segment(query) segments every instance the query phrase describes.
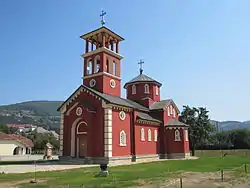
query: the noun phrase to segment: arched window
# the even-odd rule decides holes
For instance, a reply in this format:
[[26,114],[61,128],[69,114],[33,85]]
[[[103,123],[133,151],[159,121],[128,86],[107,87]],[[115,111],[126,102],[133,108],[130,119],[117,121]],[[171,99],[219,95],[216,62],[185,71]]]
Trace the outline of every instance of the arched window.
[[132,95],[136,94],[136,85],[133,84],[132,87]]
[[145,94],[149,94],[149,86],[150,85],[146,84],[144,86],[144,92]]
[[114,60],[113,63],[113,75],[117,75],[117,64]]
[[151,129],[148,129],[148,141],[152,141]]
[[170,116],[170,107],[168,105],[167,109],[168,113],[168,116]]
[[185,130],[185,141],[188,141],[189,139],[188,134],[188,130]]
[[106,72],[109,73],[110,72],[109,67],[109,59],[107,57],[106,62]]
[[176,112],[174,107],[173,110],[173,117],[176,117]]
[[120,133],[120,146],[126,146],[126,135],[125,131],[122,130]]
[[144,128],[141,128],[141,141],[145,141],[145,135]]
[[179,130],[175,130],[175,141],[181,141],[180,131]]
[[87,63],[87,75],[93,74],[92,73],[92,68],[93,64],[92,63],[92,59],[89,59]]
[[96,56],[95,59],[94,73],[98,73],[100,69],[100,56]]
[[154,141],[157,141],[158,139],[158,134],[157,130],[154,130]]
[[173,112],[173,108],[171,104],[170,106],[170,113],[172,116]]
[[156,88],[156,95],[159,95],[159,89],[157,85]]

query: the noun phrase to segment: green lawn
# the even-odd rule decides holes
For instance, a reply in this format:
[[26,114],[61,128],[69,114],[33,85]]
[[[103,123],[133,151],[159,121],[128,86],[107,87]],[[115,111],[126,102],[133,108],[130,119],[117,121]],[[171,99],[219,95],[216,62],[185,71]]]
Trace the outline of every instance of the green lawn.
[[[99,168],[95,167],[63,171],[45,172],[37,172],[37,179],[49,179],[46,183],[36,184],[28,184],[22,186],[24,187],[61,187],[71,185],[68,187],[84,187],[83,186],[92,188],[97,187],[111,187],[115,188],[126,187],[137,185],[142,181],[145,182],[157,182],[168,179],[168,178],[181,172],[181,171],[198,172],[212,172],[217,171],[221,169],[228,170],[249,163],[250,168],[250,157],[234,156],[228,156],[223,158],[219,157],[204,157],[197,160],[180,160],[164,161],[132,165],[128,166],[124,166],[112,167],[109,170],[110,174],[107,178],[96,177],[96,175],[99,171]],[[33,178],[34,174],[30,173],[25,174],[0,174],[0,182],[15,181]]]

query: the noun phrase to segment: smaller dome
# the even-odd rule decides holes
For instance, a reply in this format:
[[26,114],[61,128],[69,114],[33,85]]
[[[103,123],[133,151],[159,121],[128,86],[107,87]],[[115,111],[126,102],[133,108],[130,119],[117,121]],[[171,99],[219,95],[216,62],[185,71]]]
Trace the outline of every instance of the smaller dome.
[[145,83],[145,82],[149,83],[153,83],[159,86],[160,88],[162,84],[155,80],[144,74],[139,74],[139,75],[128,82],[124,85],[125,90],[126,89],[128,85],[136,83],[140,83],[141,82]]

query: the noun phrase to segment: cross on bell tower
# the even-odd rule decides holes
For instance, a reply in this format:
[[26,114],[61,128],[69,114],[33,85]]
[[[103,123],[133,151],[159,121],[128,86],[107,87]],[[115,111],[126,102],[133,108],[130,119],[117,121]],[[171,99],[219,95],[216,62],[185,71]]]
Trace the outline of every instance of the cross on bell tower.
[[103,10],[102,10],[100,15],[101,19],[101,23],[103,27],[104,26],[106,22],[105,23],[104,17],[106,14],[107,13]]
[[144,73],[143,72],[142,66],[144,63],[144,61],[140,60],[138,63],[140,67],[139,71],[140,69],[140,74]]

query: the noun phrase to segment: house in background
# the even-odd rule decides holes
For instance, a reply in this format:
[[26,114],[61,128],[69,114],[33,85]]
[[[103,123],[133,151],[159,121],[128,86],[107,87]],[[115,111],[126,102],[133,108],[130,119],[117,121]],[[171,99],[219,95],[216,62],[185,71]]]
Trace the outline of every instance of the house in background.
[[20,132],[29,132],[33,131],[38,127],[31,124],[7,124],[8,127],[13,127],[17,128],[17,131]]
[[24,155],[31,154],[32,147],[34,146],[32,141],[29,139],[20,135],[12,134],[7,134],[0,132],[0,156],[20,155]]

